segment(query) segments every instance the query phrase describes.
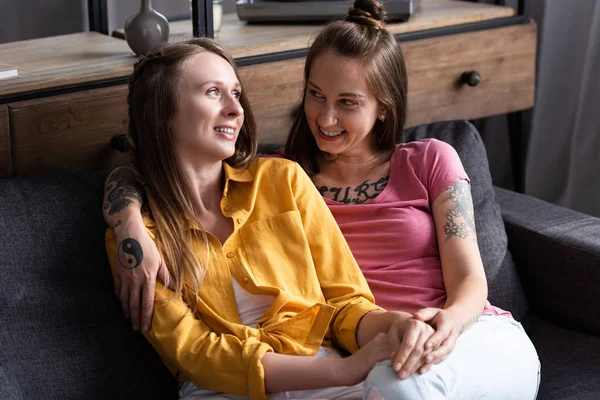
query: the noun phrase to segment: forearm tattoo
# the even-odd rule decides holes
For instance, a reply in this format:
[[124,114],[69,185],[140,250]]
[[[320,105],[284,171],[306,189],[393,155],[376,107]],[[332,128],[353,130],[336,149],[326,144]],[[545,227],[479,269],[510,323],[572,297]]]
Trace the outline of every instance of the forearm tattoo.
[[444,230],[448,239],[454,236],[465,239],[475,232],[474,214],[471,196],[467,181],[458,181],[444,190],[444,197],[442,203],[449,201],[453,203],[446,213],[446,222],[444,226]]
[[142,198],[143,188],[140,183],[136,180],[135,176],[131,170],[127,168],[121,168],[113,173],[110,177],[106,189],[108,193],[107,201],[104,205],[104,209],[111,215],[118,213],[131,204],[136,200],[142,204]]
[[142,248],[140,244],[136,239],[129,238],[122,241],[119,245],[117,251],[117,258],[122,268],[129,269],[134,269],[138,267],[141,263],[143,259],[143,252]]
[[332,199],[332,200],[346,204],[362,204],[377,197],[385,188],[389,180],[389,175],[376,181],[365,180],[363,183],[354,188],[349,186],[344,188],[340,187],[316,186],[322,196]]
[[459,334],[461,334],[467,330],[478,321],[479,317],[479,315],[475,315],[464,323],[463,324],[460,330]]

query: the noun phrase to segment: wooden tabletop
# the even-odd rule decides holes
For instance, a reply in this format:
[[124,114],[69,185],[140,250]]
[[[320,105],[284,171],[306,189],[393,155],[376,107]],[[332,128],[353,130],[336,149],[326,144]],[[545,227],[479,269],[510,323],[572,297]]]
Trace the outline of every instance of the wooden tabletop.
[[[18,66],[19,78],[0,79],[0,97],[20,93],[127,76],[131,71],[134,63],[137,59],[124,40],[92,32],[88,32],[33,40],[0,44],[0,61]],[[236,14],[226,14],[223,19],[222,27],[217,38],[237,58],[305,48],[309,46],[311,38],[323,26],[314,24],[310,25],[252,25],[238,20]],[[420,7],[408,22],[388,24],[388,29],[397,34],[471,23],[512,16],[515,12],[512,8],[493,5],[452,0],[422,0]],[[179,41],[191,37],[192,23],[187,21],[172,22],[170,40]],[[122,31],[115,31],[114,35],[123,37]]]
[[52,87],[72,85],[84,82],[94,81],[125,76],[131,73],[133,65],[137,58],[127,45],[125,41],[94,32],[88,32],[24,41],[12,42],[0,45],[0,60],[16,66],[18,71],[18,77],[4,79],[0,79],[0,96],[33,91]]

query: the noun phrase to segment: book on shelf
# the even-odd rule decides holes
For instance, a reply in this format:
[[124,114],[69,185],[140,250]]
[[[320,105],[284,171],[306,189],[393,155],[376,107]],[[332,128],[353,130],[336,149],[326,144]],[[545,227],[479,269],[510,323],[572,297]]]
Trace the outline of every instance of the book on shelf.
[[18,71],[16,66],[9,64],[1,62],[0,63],[0,79],[9,78],[18,76]]

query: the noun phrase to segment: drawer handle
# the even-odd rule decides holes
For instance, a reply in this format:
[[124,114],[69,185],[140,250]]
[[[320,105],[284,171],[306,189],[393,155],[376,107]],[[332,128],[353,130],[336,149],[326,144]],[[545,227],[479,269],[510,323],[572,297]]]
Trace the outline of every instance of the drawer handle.
[[127,138],[127,134],[117,134],[112,137],[110,141],[110,146],[111,148],[123,153],[127,153],[128,152],[127,143],[128,139]]
[[472,87],[476,86],[480,83],[481,79],[481,75],[476,71],[465,71],[467,72],[463,72],[460,78],[460,82],[464,84],[466,84]]

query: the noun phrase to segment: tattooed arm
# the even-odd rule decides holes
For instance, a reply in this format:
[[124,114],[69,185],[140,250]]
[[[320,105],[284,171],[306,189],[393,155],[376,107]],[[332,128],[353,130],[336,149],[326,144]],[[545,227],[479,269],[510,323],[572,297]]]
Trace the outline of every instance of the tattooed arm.
[[154,302],[155,283],[157,278],[168,284],[173,282],[154,242],[150,237],[147,232],[142,219],[141,210],[143,195],[143,188],[139,183],[130,169],[126,167],[122,167],[113,171],[106,180],[103,208],[104,219],[110,227],[114,229],[116,242],[118,246],[115,263],[114,286],[116,296],[120,299],[124,314],[131,318],[133,329],[141,328],[147,331],[151,324]]
[[445,286],[448,298],[444,309],[456,309],[460,317],[460,333],[470,327],[483,310],[487,299],[487,283],[477,241],[473,206],[469,184],[463,180],[450,185],[433,203],[432,208],[437,234]]
[[143,188],[136,179],[132,171],[127,167],[122,167],[114,170],[108,177],[105,183],[103,213],[105,221],[110,227],[115,228],[119,227],[122,223],[123,219],[134,218],[141,215],[141,211],[143,192]]
[[432,208],[441,259],[444,283],[447,294],[447,300],[443,309],[425,308],[415,313],[415,318],[429,322],[437,331],[425,344],[426,349],[433,350],[426,361],[439,362],[447,357],[452,350],[458,336],[473,325],[483,311],[487,297],[487,283],[477,243],[475,228],[473,206],[468,181],[458,181],[448,187],[433,201]]

